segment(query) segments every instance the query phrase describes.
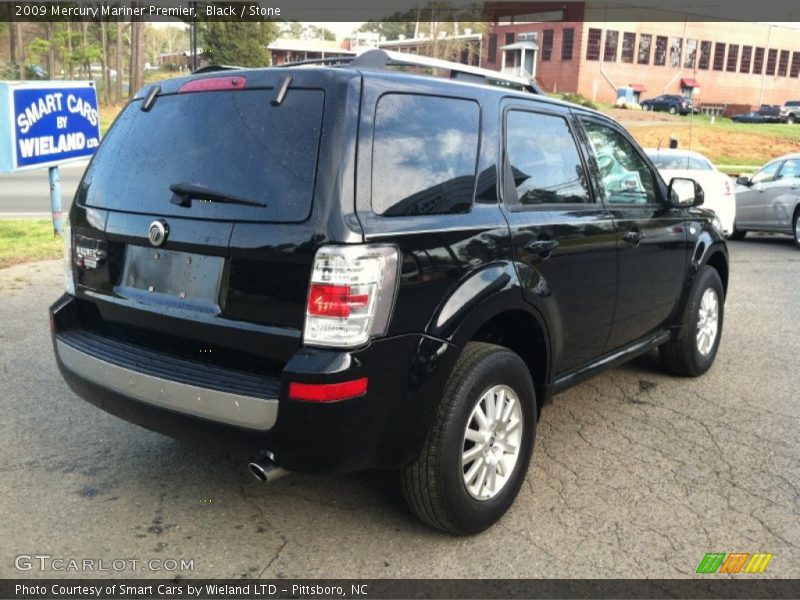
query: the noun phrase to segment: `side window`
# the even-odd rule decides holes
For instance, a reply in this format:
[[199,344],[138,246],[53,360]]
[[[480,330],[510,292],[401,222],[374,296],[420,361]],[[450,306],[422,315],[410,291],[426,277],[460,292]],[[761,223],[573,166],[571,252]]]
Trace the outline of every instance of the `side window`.
[[762,183],[774,180],[782,163],[779,161],[767,165],[760,170],[752,177],[751,182],[754,183]]
[[532,205],[562,203],[590,203],[587,179],[576,144],[566,120],[562,117],[511,109],[506,115],[506,151],[507,161],[506,176],[513,178],[517,198],[504,199],[510,204]]
[[800,178],[800,159],[791,159],[786,161],[781,169],[779,174],[778,179],[796,179]]
[[372,187],[372,207],[375,213],[387,216],[466,213],[471,209],[475,184],[479,136],[480,110],[476,102],[469,100],[407,94],[388,94],[381,97],[377,104],[373,148]]
[[606,201],[611,204],[654,204],[658,202],[654,177],[649,167],[636,148],[620,133],[614,129],[591,121],[582,121],[590,142],[599,168]]

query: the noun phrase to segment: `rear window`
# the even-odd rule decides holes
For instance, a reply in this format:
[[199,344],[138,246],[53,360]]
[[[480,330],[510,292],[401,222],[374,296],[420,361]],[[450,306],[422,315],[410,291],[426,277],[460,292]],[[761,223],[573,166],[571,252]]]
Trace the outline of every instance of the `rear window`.
[[459,213],[468,212],[472,203],[477,162],[480,112],[478,104],[469,100],[405,94],[387,94],[380,98],[376,110],[372,175],[372,208],[375,213],[388,216]]
[[[270,88],[226,92],[201,92],[159,96],[149,112],[141,111],[141,101],[134,101],[126,108],[101,144],[83,179],[86,205],[125,211],[212,219],[293,222],[305,220],[310,213],[318,153],[324,96],[321,90],[290,89],[279,107],[269,103],[275,93]],[[267,207],[193,200],[189,208],[171,202],[174,196],[170,186],[175,184],[193,184],[261,204]]]
[[647,153],[654,164],[658,169],[669,170],[689,170],[710,171],[715,169],[706,159],[690,155],[655,153]]

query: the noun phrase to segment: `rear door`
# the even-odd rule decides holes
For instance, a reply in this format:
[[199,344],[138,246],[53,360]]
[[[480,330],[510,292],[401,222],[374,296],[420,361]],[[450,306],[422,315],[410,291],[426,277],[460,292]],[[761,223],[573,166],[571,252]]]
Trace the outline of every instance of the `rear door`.
[[668,321],[676,306],[685,280],[687,256],[687,237],[682,209],[671,207],[662,194],[661,184],[641,151],[622,128],[610,121],[592,116],[582,116],[580,120],[597,166],[605,203],[609,208],[614,221],[619,260],[619,284],[614,322],[606,349],[609,351],[636,340],[662,326]]
[[513,250],[527,299],[536,305],[547,304],[553,319],[551,337],[554,342],[554,363],[556,372],[564,372],[593,359],[602,353],[610,330],[616,293],[617,265],[614,227],[610,212],[597,200],[586,170],[585,158],[577,140],[571,115],[566,108],[536,102],[509,101],[504,105],[503,116],[504,134],[503,205],[511,230]]

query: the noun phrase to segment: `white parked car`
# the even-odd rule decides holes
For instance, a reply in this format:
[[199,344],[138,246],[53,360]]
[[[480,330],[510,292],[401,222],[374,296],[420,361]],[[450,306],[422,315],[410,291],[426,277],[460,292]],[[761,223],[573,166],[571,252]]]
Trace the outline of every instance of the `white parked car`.
[[691,178],[698,182],[704,190],[705,196],[703,207],[713,210],[721,221],[725,235],[730,235],[733,231],[736,214],[736,205],[734,183],[730,177],[716,169],[712,163],[700,153],[681,149],[661,149],[647,148],[646,152],[657,168],[665,181],[669,182],[674,177]]

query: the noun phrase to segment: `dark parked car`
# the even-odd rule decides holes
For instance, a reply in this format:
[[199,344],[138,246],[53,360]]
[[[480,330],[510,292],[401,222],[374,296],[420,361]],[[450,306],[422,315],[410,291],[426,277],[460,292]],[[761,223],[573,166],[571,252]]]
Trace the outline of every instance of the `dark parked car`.
[[[344,472],[373,468],[399,469],[408,505],[427,524],[457,534],[480,532],[506,513],[526,477],[540,411],[553,394],[656,347],[670,372],[697,377],[712,366],[721,337],[728,272],[726,243],[702,204],[702,190],[689,178],[664,182],[648,158],[620,125],[599,113],[522,90],[526,83],[494,72],[374,49],[335,67],[232,69],[167,80],[139,91],[108,131],[85,173],[69,214],[67,292],[51,309],[54,350],[63,378],[85,400],[125,419],[168,434],[241,448],[255,456],[250,469],[264,481],[289,471]],[[449,80],[386,68],[410,63],[451,68]]]
[[678,113],[682,115],[686,115],[694,110],[693,104],[691,99],[680,95],[661,95],[654,98],[642,101],[641,105],[644,110],[661,111],[666,111],[672,114]]
[[738,178],[735,192],[737,211],[732,238],[738,240],[743,239],[748,231],[766,231],[792,235],[796,243],[800,248],[800,152],[777,158],[765,165],[750,177],[742,176]]
[[765,123],[769,121],[759,113],[754,111],[732,116],[731,120],[738,123]]

